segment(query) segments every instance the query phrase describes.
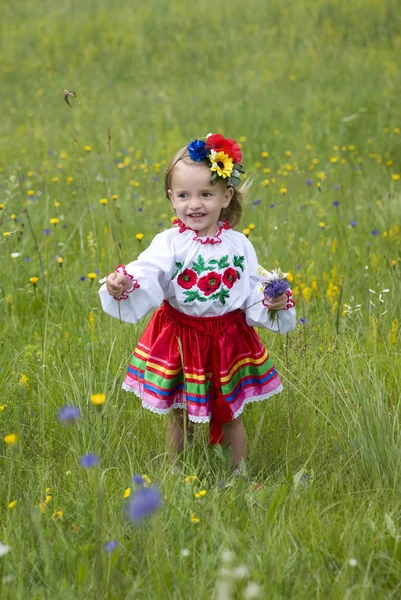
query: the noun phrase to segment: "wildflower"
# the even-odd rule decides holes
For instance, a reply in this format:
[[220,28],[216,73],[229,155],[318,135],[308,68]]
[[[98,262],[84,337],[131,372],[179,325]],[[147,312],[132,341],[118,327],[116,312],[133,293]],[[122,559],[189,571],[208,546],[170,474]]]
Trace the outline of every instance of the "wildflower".
[[268,179],[264,179],[266,180],[263,180],[262,184],[266,187],[268,187],[270,183],[270,180]]
[[207,492],[205,491],[207,490],[202,490],[197,493],[195,493],[195,498],[201,498],[205,496]]
[[4,411],[7,406],[5,403],[4,405],[0,405],[0,412]]
[[57,218],[52,218],[49,220],[50,224],[55,225],[59,223],[61,221]]
[[244,228],[242,231],[243,234],[247,237],[248,237],[250,232],[249,228]]
[[43,234],[46,235],[48,235],[52,233],[52,230],[50,228],[46,228],[43,230]]
[[59,265],[61,267],[63,262],[63,258],[61,256],[57,256],[56,259],[56,261]]
[[60,421],[66,424],[71,424],[76,422],[80,417],[80,412],[78,408],[66,405],[61,409],[60,410],[58,414],[58,417]]
[[253,223],[251,223],[248,225],[248,229],[253,230],[254,230],[255,226]]
[[145,482],[144,478],[142,476],[138,475],[134,475],[132,479],[134,484],[139,485],[143,485]]
[[14,433],[10,433],[3,437],[5,443],[8,445],[13,445],[17,442],[18,438],[16,434]]
[[306,184],[310,186],[310,184],[311,186],[313,182],[312,181],[310,178],[307,178],[305,181]]
[[137,233],[136,236],[135,236],[138,241],[141,241],[143,239],[144,235],[143,233]]
[[283,195],[287,193],[287,188],[285,187],[281,187],[280,189],[280,193]]
[[298,324],[302,324],[302,325],[306,324],[307,320],[306,318],[301,318],[298,320]]
[[11,501],[8,505],[9,508],[11,509],[15,507],[17,503],[17,500],[13,500],[15,501]]
[[0,542],[0,557],[6,554],[10,551],[10,547],[9,546],[4,544]]
[[96,394],[92,394],[90,397],[90,399],[93,405],[97,406],[101,406],[105,404],[106,400],[106,395],[102,393],[98,393]]
[[63,514],[62,510],[59,509],[53,513],[52,518],[54,520],[58,519],[62,519],[63,518]]
[[88,279],[89,279],[93,281],[95,278],[96,280],[97,274],[93,272],[91,272],[87,274]]
[[190,521],[193,523],[198,523],[200,522],[200,518],[196,516],[196,514],[192,511],[190,511]]
[[59,180],[59,178],[57,177],[53,177],[52,180],[53,183],[57,183]]
[[92,149],[90,145],[86,145],[84,148],[85,151],[89,153],[89,151],[90,153]]
[[4,232],[3,235],[5,237],[9,237],[11,234],[11,232]]
[[113,541],[106,542],[104,545],[104,549],[107,553],[111,553],[115,551],[117,548],[119,544],[120,543],[116,540],[111,540]]
[[27,193],[28,196],[32,196],[36,193],[32,190],[28,190]]
[[379,234],[378,230],[374,229],[371,231],[371,235],[375,236],[379,235]]
[[154,487],[147,487],[149,488],[141,487],[130,500],[127,509],[128,517],[135,523],[139,522],[149,517],[160,507],[162,502],[159,491]]
[[118,199],[118,195],[117,194],[113,194],[111,197],[113,201],[114,200]]
[[325,226],[325,223],[323,222],[319,222],[319,226],[322,230]]
[[13,258],[18,258],[21,254],[17,252],[14,252],[13,254],[12,252],[10,256]]
[[181,550],[180,554],[182,557],[186,557],[190,556],[190,552],[189,550],[184,548],[184,549]]
[[338,207],[340,203],[337,199],[336,201],[333,201],[332,204],[334,207]]
[[130,489],[129,487],[125,489],[123,497],[125,498],[129,498],[131,494],[131,487]]
[[352,567],[354,567],[358,565],[358,561],[354,558],[351,558],[349,561],[349,565]]
[[393,181],[398,181],[400,179],[400,175],[398,174],[394,174],[393,172],[392,177]]
[[352,227],[356,227],[357,223],[357,221],[353,220],[352,221],[351,219],[350,224]]
[[82,457],[80,461],[81,466],[85,468],[93,468],[98,466],[100,461],[99,462],[99,458],[96,455],[92,454],[87,454],[83,456]]
[[108,202],[109,201],[105,198],[101,199],[99,201],[102,205],[106,205]]
[[392,261],[391,263],[393,268],[395,269],[397,262],[396,260],[392,260]]
[[142,474],[142,477],[144,481],[144,486],[146,487],[151,483],[151,479],[147,476],[149,475],[144,474],[143,476]]
[[286,151],[285,154],[285,156],[290,157],[292,154],[292,152],[290,151]]

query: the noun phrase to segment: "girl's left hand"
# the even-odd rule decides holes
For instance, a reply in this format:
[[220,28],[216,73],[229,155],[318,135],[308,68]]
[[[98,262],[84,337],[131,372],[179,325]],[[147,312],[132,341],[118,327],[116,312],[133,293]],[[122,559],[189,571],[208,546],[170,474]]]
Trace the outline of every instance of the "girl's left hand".
[[280,310],[285,309],[287,302],[287,297],[285,293],[284,293],[275,299],[268,298],[267,300],[268,308],[274,310]]

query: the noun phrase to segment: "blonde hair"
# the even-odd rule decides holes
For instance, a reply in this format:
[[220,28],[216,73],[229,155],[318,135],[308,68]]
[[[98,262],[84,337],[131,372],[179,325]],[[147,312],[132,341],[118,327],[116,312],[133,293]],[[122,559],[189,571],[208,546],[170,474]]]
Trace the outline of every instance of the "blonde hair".
[[[239,188],[233,187],[234,192],[230,203],[227,207],[223,208],[220,214],[219,220],[223,221],[227,221],[232,228],[236,227],[239,223],[243,212],[242,203],[249,190],[252,181],[249,177]],[[180,160],[187,164],[192,165],[206,166],[206,164],[203,160],[199,162],[194,161],[190,156],[186,146],[178,151],[170,162],[166,169],[164,182],[165,186],[165,195],[169,200],[168,190],[171,189],[172,174],[175,166]]]

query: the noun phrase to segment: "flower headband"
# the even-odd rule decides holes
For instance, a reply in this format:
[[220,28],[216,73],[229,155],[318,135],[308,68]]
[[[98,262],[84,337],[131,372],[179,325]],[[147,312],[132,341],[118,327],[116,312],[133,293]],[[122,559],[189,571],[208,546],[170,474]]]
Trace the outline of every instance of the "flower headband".
[[240,183],[240,177],[244,172],[241,163],[242,156],[240,148],[237,142],[232,139],[225,138],[220,134],[210,134],[206,137],[206,141],[202,139],[194,139],[187,147],[190,156],[195,162],[199,162],[205,159],[210,163],[210,168],[213,173],[210,183],[215,184],[220,178],[227,179],[227,186],[238,186]]

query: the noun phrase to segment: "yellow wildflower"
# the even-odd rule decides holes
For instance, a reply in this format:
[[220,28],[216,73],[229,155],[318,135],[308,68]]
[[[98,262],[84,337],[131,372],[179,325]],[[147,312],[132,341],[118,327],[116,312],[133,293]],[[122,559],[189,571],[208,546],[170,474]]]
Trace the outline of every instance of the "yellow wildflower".
[[393,181],[398,181],[400,178],[400,174],[397,174],[393,173],[392,176]]
[[6,404],[4,405],[0,405],[0,412],[4,410],[6,410],[4,409],[8,406]]
[[9,237],[11,234],[11,232],[4,232],[3,235],[5,237]]
[[268,179],[264,179],[266,180],[262,180],[264,181],[262,182],[265,187],[268,187],[270,183],[270,180]]
[[97,406],[101,406],[105,404],[106,400],[106,395],[102,393],[98,393],[96,394],[92,394],[90,397],[90,399],[93,405]]
[[86,145],[84,148],[86,152],[90,152],[92,149],[90,145]]
[[57,218],[52,218],[49,220],[50,224],[55,225],[59,223],[61,221]]
[[57,260],[56,258],[58,264],[61,266],[63,262],[63,258],[59,256],[58,258],[57,256]]
[[280,189],[280,193],[283,195],[287,193],[287,188],[285,187],[281,187]]
[[285,156],[290,157],[292,154],[292,152],[288,150],[285,152]]
[[18,438],[16,434],[15,433],[11,433],[4,436],[4,442],[8,445],[13,445],[17,442]]
[[286,276],[287,280],[291,283],[294,279],[294,277],[291,272],[288,272]]
[[253,223],[251,223],[248,225],[248,229],[253,230],[254,230],[255,226]]
[[118,195],[116,194],[114,194],[110,197],[114,200],[118,199]]
[[193,482],[198,479],[198,477],[194,475],[188,475],[184,480],[184,482],[188,484],[188,485],[192,483]]
[[102,205],[106,205],[108,202],[109,201],[105,198],[100,199],[99,201]]
[[325,226],[325,222],[319,222],[319,226],[320,228],[324,228]]
[[59,180],[59,178],[57,177],[53,177],[52,180],[53,183],[57,183]]
[[23,385],[27,385],[28,380],[28,376],[25,374],[21,374],[21,376],[19,382],[19,383]]
[[53,513],[52,518],[54,520],[58,519],[62,519],[63,518],[63,514],[62,510],[59,509]]
[[88,279],[92,280],[96,279],[97,275],[96,273],[92,272],[91,272],[87,274],[88,278]]
[[144,235],[143,233],[137,233],[136,236],[135,236],[138,241],[141,241],[143,239]]
[[32,190],[28,190],[27,193],[28,196],[32,196],[36,193]]
[[243,234],[247,237],[248,237],[250,232],[249,228],[244,228],[242,231]]
[[199,523],[200,521],[200,517],[199,519],[193,511],[190,511],[190,521],[193,523]]
[[130,489],[129,487],[125,489],[123,497],[125,498],[129,498],[131,493],[131,487]]
[[267,151],[263,151],[261,154],[261,155],[263,158],[267,158],[269,157],[269,153]]
[[17,503],[17,500],[13,500],[15,501],[11,501],[8,505],[9,508],[11,509],[15,507]]
[[202,490],[197,493],[195,493],[195,498],[201,498],[205,496],[207,492],[205,491],[207,490]]
[[148,475],[144,474],[143,473],[142,477],[145,482],[145,487],[151,483],[151,480]]
[[35,286],[37,285],[38,281],[38,277],[31,277],[29,281]]

